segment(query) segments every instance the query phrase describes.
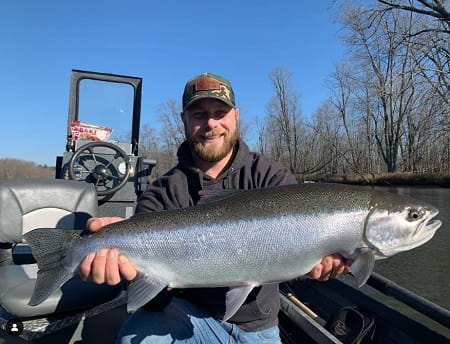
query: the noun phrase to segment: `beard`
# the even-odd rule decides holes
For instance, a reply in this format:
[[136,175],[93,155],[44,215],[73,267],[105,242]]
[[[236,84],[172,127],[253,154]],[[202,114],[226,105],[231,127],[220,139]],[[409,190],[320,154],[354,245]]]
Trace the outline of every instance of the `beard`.
[[[237,142],[239,137],[239,131],[237,126],[235,130],[229,131],[211,130],[203,132],[188,136],[188,141],[195,154],[200,158],[208,162],[216,162],[220,161],[226,157],[233,149]],[[197,141],[195,137],[196,135],[200,135],[206,137],[223,136],[223,141],[220,143],[206,143]]]

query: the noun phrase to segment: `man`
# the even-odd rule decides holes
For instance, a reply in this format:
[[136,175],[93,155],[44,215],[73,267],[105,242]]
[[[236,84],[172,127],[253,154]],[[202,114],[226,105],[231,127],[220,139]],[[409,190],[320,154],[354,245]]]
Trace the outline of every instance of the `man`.
[[[183,111],[181,115],[187,140],[180,147],[178,153],[179,163],[162,177],[153,183],[139,200],[136,212],[148,212],[193,206],[199,201],[199,190],[250,189],[297,183],[294,177],[285,167],[272,160],[250,151],[246,145],[239,137],[238,124],[239,112],[236,108],[234,94],[230,83],[222,77],[209,73],[204,73],[187,82],[183,95]],[[118,343],[178,343],[228,343],[231,337],[236,343],[258,343],[263,339],[268,343],[280,343],[278,328],[278,317],[279,305],[278,285],[265,285],[252,291],[241,308],[227,323],[219,322],[224,313],[225,294],[229,288],[202,288],[167,291],[163,292],[147,306],[132,315],[122,329],[118,339]],[[81,277],[100,283],[116,284],[122,279],[133,280],[137,273],[130,261],[113,248],[90,253],[80,266]],[[311,278],[327,279],[334,277],[349,270],[343,259],[336,255],[326,256],[310,273]],[[94,232],[109,223],[121,220],[121,218],[90,219],[88,226]]]

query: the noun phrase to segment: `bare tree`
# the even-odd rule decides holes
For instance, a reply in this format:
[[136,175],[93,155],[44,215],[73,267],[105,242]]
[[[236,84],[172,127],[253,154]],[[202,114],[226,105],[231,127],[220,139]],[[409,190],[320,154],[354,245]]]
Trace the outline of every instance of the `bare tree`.
[[[378,0],[379,3],[386,5],[390,9],[398,9],[416,13],[419,14],[432,17],[439,22],[443,24],[443,29],[440,31],[450,34],[450,10],[448,6],[448,1],[444,0],[434,0],[430,1],[424,0],[416,0],[418,1],[410,0],[390,1],[382,0]],[[436,29],[429,28],[425,31],[435,31]],[[424,30],[419,32],[425,32]]]
[[267,123],[266,127],[271,135],[270,139],[271,153],[277,158],[286,163],[293,172],[297,171],[300,165],[300,144],[302,127],[300,106],[299,105],[299,97],[295,92],[291,84],[291,73],[287,70],[280,67],[275,67],[268,75],[274,90],[274,94],[267,106]]
[[262,120],[256,119],[255,122],[257,133],[258,142],[257,143],[257,149],[261,154],[266,155],[267,153],[267,140],[265,139],[266,131],[266,121]]
[[383,16],[386,11],[396,10],[411,13],[411,17],[416,21],[414,27],[409,34],[405,35],[404,39],[407,44],[413,45],[415,61],[417,65],[417,70],[433,88],[446,104],[450,106],[450,4],[448,1],[434,0],[430,1],[422,0],[410,0],[392,1],[378,0],[378,2],[384,5],[376,12]]
[[449,1],[427,0],[379,0],[375,6],[356,6],[346,1],[342,6],[342,22],[346,34],[344,40],[351,49],[344,60],[339,63],[330,78],[330,97],[317,110],[309,121],[304,121],[298,108],[298,97],[293,90],[289,72],[279,67],[274,68],[269,77],[275,93],[267,106],[267,113],[264,123],[257,123],[259,137],[258,146],[261,152],[272,156],[298,173],[339,174],[355,173],[359,174],[402,171],[425,172],[448,172],[450,168],[450,88]]
[[164,134],[161,138],[163,142],[163,146],[167,149],[167,151],[176,153],[177,149],[185,139],[184,128],[181,118],[181,107],[174,99],[170,99],[165,103],[161,104],[157,111],[158,115],[158,119],[162,126],[161,129],[163,134]]
[[353,76],[353,72],[352,64],[347,61],[343,61],[335,66],[335,71],[331,76],[328,86],[330,90],[330,101],[339,117],[343,127],[344,135],[342,139],[345,139],[345,144],[339,151],[341,157],[346,160],[350,169],[354,172],[362,175],[365,168],[364,164],[362,163],[364,146],[361,137],[361,132],[358,128],[361,122],[360,115],[357,108],[354,104],[355,100],[355,80]]
[[[359,6],[341,2],[341,21],[346,29],[344,39],[351,50],[330,77],[330,108],[327,116],[338,116],[341,120],[331,128],[327,124],[319,128],[325,132],[315,133],[326,138],[345,165],[344,169],[352,171],[394,171],[398,170],[427,172],[442,170],[450,149],[447,138],[450,128],[450,104],[449,19],[449,1],[384,0],[373,6],[369,5]],[[436,155],[436,147],[442,147],[440,153]]]
[[403,44],[403,38],[411,28],[411,22],[406,18],[399,16],[397,12],[390,12],[383,16],[374,17],[373,13],[358,9],[351,9],[344,15],[344,23],[350,32],[347,40],[354,46],[354,53],[353,58],[357,63],[360,73],[360,81],[369,87],[370,98],[366,99],[369,103],[364,106],[367,110],[374,128],[373,133],[378,149],[383,158],[388,172],[397,171],[397,162],[403,133],[403,123],[411,111],[411,103],[415,96],[414,79],[414,69],[411,56],[411,46]]
[[345,169],[342,154],[343,150],[341,146],[341,126],[340,121],[330,101],[324,101],[319,107],[314,114],[311,123],[308,124],[313,130],[312,134],[314,143],[310,146],[313,150],[313,155],[315,158],[312,162],[309,159],[310,165],[315,166],[305,173],[319,173],[326,176],[334,175],[343,173]]

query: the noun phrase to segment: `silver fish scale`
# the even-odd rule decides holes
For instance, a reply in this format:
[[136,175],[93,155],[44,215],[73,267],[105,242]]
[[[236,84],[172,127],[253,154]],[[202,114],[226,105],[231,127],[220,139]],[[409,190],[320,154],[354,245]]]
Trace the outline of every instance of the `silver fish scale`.
[[[346,238],[349,230],[357,238],[361,238],[362,224],[358,223],[359,232],[355,233],[354,223],[348,223],[340,228],[333,225],[334,233],[323,233],[322,228],[331,228],[325,222],[330,220],[330,212],[339,214],[333,222],[341,221],[343,214],[358,212],[367,212],[370,196],[364,192],[355,193],[352,188],[338,186],[332,189],[306,185],[254,190],[250,192],[237,192],[221,199],[201,206],[139,215],[127,221],[109,225],[105,229],[86,239],[82,245],[75,244],[71,253],[64,264],[74,270],[83,257],[88,253],[104,247],[116,247],[129,256],[139,269],[151,275],[157,275],[173,284],[205,284],[205,280],[220,284],[223,278],[229,279],[233,273],[233,280],[249,278],[260,281],[267,272],[273,270],[277,263],[290,268],[300,260],[304,262],[317,261],[324,254],[317,249],[318,255],[304,257],[300,254],[319,246],[328,253],[334,249],[320,244],[325,235]],[[252,271],[251,276],[242,276],[242,271]],[[357,217],[358,222],[363,221],[364,213]],[[284,274],[282,265],[279,273]],[[324,207],[324,203],[333,206]],[[289,256],[289,265],[285,260]],[[345,221],[355,219],[351,217]]]
[[[388,257],[400,252],[416,247],[430,240],[442,222],[433,218],[439,211],[435,208],[407,197],[348,186],[323,185],[294,185],[246,191],[232,191],[219,200],[214,200],[196,207],[137,215],[130,219],[107,226],[100,231],[87,236],[80,236],[80,231],[65,231],[57,229],[37,229],[24,234],[24,238],[31,246],[39,267],[35,290],[29,304],[36,305],[47,299],[55,289],[70,278],[86,255],[103,247],[116,247],[130,258],[140,274],[128,289],[128,308],[133,311],[149,300],[166,286],[178,288],[201,287],[252,286],[289,280],[306,273],[326,255],[332,253],[340,253],[354,260],[352,271],[360,287],[364,284],[372,271],[375,259]],[[242,300],[235,297],[235,293],[231,292],[224,319],[232,316]],[[253,288],[245,288],[237,292],[248,291]]]
[[[196,224],[189,226],[160,230],[142,231],[132,236],[127,233],[115,233],[107,237],[97,238],[93,236],[84,244],[75,249],[78,253],[70,265],[74,267],[87,253],[103,247],[116,247],[133,261],[138,270],[173,287],[240,285],[249,283],[262,284],[276,282],[297,277],[309,271],[324,254],[337,251],[348,251],[359,243],[367,212],[347,213],[319,216],[287,214],[271,218],[251,218],[234,221],[222,221]],[[320,245],[326,238],[334,239],[329,247]],[[333,223],[333,232],[328,231],[330,219]]]
[[[42,302],[57,288],[70,277],[87,254],[105,247],[116,247],[130,258],[140,273],[140,277],[129,286],[129,310],[138,308],[165,286],[174,287],[202,287],[256,285],[272,283],[291,279],[306,273],[328,253],[340,253],[353,259],[352,270],[359,286],[363,285],[372,272],[374,259],[387,257],[418,246],[431,239],[441,222],[432,218],[439,212],[436,208],[410,198],[387,193],[347,186],[323,185],[295,185],[237,192],[232,191],[219,200],[214,200],[196,207],[137,215],[130,219],[107,226],[101,231],[82,238],[79,231],[65,231],[54,229],[38,229],[25,234],[25,239],[31,245],[39,266],[38,280],[29,305],[36,305]],[[232,305],[227,311],[228,317],[237,305]]]
[[[272,218],[288,214],[317,214],[333,212],[345,212],[357,210],[367,210],[373,191],[369,192],[362,190],[356,192],[354,188],[344,185],[337,185],[332,187],[324,187],[324,185],[306,184],[301,185],[292,185],[261,189],[248,190],[244,192],[233,190],[231,194],[215,201],[198,206],[181,209],[171,210],[147,214],[140,214],[123,223],[112,224],[107,227],[109,232],[113,231],[134,233],[151,229],[169,229],[179,228],[183,225],[187,227],[197,223],[217,223],[225,221],[233,221],[251,218]],[[107,231],[102,231],[97,234],[108,236]]]
[[[244,281],[258,283],[265,283],[283,280],[306,273],[326,254],[336,252],[351,254],[351,250],[361,246],[365,220],[371,206],[371,198],[380,194],[371,190],[366,191],[343,185],[335,185],[331,188],[323,185],[293,185],[268,189],[261,189],[244,192],[233,192],[221,199],[200,206],[139,215],[129,220],[111,225],[87,239],[83,245],[74,245],[73,254],[66,259],[73,270],[85,255],[102,247],[116,247],[129,256],[139,270],[174,287],[238,284]],[[400,204],[397,196],[384,193],[377,199],[391,206]]]

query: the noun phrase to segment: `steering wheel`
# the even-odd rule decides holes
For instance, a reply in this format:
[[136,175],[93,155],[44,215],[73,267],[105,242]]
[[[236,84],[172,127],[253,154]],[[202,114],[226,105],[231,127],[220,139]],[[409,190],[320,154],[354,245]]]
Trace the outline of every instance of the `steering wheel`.
[[[94,183],[99,196],[107,195],[115,193],[127,183],[131,170],[131,158],[119,147],[111,143],[103,142],[93,142],[84,145],[78,148],[70,159],[68,170],[70,179],[84,181]],[[109,162],[104,155],[100,156],[98,152],[94,154],[94,148],[107,148],[114,151],[115,153]],[[121,162],[114,165],[112,163],[117,159],[122,159],[125,164],[126,169],[122,176],[120,174],[117,168]]]

